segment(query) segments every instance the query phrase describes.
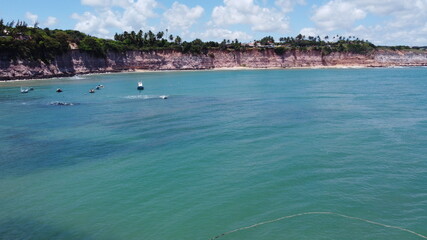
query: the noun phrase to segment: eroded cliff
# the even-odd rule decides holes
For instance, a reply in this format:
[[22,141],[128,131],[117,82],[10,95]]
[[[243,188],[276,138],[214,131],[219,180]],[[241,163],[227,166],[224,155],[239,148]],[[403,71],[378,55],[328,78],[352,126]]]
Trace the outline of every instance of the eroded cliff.
[[12,60],[0,53],[0,80],[59,77],[80,74],[140,70],[196,70],[220,68],[246,67],[251,68],[281,68],[304,67],[378,67],[401,66],[427,66],[427,52],[379,50],[369,54],[356,54],[335,52],[325,55],[318,51],[287,51],[281,55],[276,54],[273,49],[256,49],[244,51],[222,51],[216,50],[210,51],[206,54],[184,54],[177,51],[169,50],[145,52],[141,51],[128,51],[124,53],[109,52],[105,58],[93,56],[78,50],[72,50],[67,53],[57,57],[49,64],[39,61]]

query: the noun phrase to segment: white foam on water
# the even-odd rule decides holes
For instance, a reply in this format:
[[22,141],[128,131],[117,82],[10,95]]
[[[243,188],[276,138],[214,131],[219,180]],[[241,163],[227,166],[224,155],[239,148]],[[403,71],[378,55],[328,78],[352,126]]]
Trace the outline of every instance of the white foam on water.
[[147,95],[130,95],[123,98],[130,99],[149,99],[154,97]]
[[144,100],[151,99],[166,99],[170,96],[166,95],[159,95],[161,96],[155,95],[130,95],[123,98],[130,99],[140,99]]
[[253,228],[263,225],[272,223],[286,219],[288,219],[305,215],[332,215],[344,218],[365,222],[373,225],[377,225],[386,228],[390,228],[395,229],[409,233],[417,236],[424,239],[427,239],[427,236],[421,234],[408,229],[403,228],[401,227],[389,225],[373,221],[361,218],[346,215],[338,213],[330,212],[306,212],[304,213],[300,213],[286,216],[275,219],[257,223],[249,226],[243,227],[226,232],[211,238],[209,239],[212,240],[217,239],[226,235],[241,231],[247,230]]
[[78,80],[82,79],[86,79],[86,78],[79,75],[74,75],[76,76],[71,77],[71,79],[78,79]]
[[72,106],[75,104],[73,103],[65,102],[57,101],[53,101],[49,103],[49,105],[64,106]]
[[389,66],[385,68],[399,69],[405,69],[410,67],[404,66]]

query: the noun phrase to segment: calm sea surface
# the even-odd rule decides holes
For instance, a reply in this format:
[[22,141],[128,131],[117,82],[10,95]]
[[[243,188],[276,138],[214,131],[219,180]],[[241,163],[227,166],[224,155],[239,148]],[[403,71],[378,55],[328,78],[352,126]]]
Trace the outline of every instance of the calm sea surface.
[[[308,212],[333,212],[404,228],[427,236],[427,68],[390,69],[267,70],[139,73],[95,75],[60,79],[0,83],[0,239],[8,239],[169,240],[207,240],[228,231],[289,215]],[[223,240],[238,239],[270,240],[277,239],[423,239],[411,233],[337,215],[313,214],[289,218],[221,236]],[[35,90],[25,94],[19,93],[19,86],[33,86]],[[92,95],[87,91],[99,84],[106,86]],[[136,91],[137,81],[143,81],[146,90]],[[169,99],[160,99],[159,95],[168,95]],[[54,92],[60,86],[62,93]]]

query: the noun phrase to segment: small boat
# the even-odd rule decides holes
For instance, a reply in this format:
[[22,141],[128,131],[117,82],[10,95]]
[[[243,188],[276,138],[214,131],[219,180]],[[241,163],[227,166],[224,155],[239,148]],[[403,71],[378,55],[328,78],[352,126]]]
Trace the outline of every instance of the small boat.
[[166,95],[165,95],[158,96],[162,99],[167,99],[169,97]]
[[143,86],[142,82],[138,82],[137,90],[144,90],[144,86]]
[[55,91],[58,93],[63,92],[63,90],[59,88]]
[[21,86],[20,92],[23,93],[28,93],[29,91],[29,89],[27,88],[22,88]]
[[94,88],[97,90],[99,90],[105,86],[101,85],[98,85]]
[[95,90],[94,89],[90,89],[89,92],[90,93],[95,93]]

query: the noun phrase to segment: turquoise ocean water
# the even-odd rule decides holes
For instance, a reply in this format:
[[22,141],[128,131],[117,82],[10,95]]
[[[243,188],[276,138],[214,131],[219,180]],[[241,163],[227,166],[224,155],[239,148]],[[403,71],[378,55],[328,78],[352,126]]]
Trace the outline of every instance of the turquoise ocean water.
[[[180,239],[207,239],[238,228],[294,214],[317,211],[333,212],[404,228],[427,236],[427,68],[387,69],[268,70],[138,73],[96,75],[59,79],[0,83],[0,239],[86,239],[90,240],[143,239],[157,240]],[[423,239],[408,232],[334,215],[303,215],[224,235],[218,239],[388,239]],[[34,90],[27,94],[19,94],[19,86],[32,86]],[[106,86],[92,95],[87,91],[99,84]],[[137,82],[142,80],[146,89],[139,93],[136,89]],[[64,89],[62,93],[55,93],[57,87]],[[160,99],[159,95],[168,95],[169,99]],[[64,107],[57,102],[73,104]]]

